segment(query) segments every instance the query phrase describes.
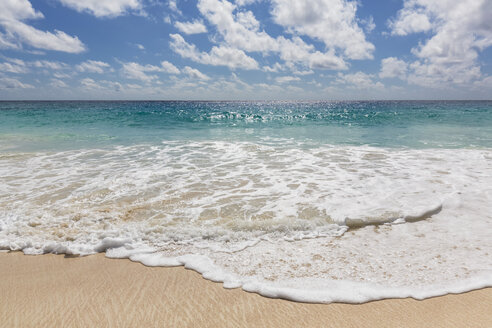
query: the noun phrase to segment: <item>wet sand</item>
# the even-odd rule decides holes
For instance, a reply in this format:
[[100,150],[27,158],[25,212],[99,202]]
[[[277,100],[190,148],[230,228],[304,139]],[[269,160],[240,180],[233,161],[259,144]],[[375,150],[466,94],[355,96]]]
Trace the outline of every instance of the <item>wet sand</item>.
[[0,253],[0,327],[420,327],[492,327],[492,287],[457,295],[448,295],[420,301],[409,299],[396,299],[377,301],[358,305],[348,304],[306,304],[267,298],[238,289],[229,290],[216,283],[205,280],[198,273],[182,268],[163,268],[149,267],[126,260],[107,259],[101,254],[92,256],[71,258],[61,255],[26,256],[18,252]]

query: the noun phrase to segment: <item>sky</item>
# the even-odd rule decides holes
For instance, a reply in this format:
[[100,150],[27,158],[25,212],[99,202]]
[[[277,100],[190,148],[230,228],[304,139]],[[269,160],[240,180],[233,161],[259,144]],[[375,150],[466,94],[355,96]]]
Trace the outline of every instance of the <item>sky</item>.
[[0,0],[0,100],[353,100],[394,99],[492,99],[492,1],[484,0],[196,0]]

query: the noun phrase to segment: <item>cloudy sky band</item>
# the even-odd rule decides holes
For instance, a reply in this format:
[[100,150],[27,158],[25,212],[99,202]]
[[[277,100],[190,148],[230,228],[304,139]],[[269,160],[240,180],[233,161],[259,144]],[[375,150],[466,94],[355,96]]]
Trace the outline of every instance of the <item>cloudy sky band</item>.
[[466,0],[458,2],[445,0],[360,1],[342,0],[199,0],[195,1],[175,0],[59,0],[51,1],[3,0],[0,12],[0,99],[328,99],[489,99],[492,89],[492,2],[484,0]]

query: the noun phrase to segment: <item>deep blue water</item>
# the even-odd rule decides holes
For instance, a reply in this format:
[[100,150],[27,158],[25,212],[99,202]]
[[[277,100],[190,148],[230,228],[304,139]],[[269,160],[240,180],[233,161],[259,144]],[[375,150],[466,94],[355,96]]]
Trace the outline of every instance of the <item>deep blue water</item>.
[[320,102],[119,102],[0,102],[0,150],[10,150],[71,149],[143,143],[160,143],[167,140],[211,140],[248,141],[264,143],[278,143],[287,140],[299,141],[303,144],[366,145],[382,147],[435,148],[473,148],[492,147],[492,101],[408,101]]

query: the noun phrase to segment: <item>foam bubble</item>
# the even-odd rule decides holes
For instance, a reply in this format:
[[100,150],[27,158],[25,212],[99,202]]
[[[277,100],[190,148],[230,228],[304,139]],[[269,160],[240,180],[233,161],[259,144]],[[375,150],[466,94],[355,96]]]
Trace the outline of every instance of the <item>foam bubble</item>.
[[127,258],[153,266],[184,266],[202,273],[206,279],[223,282],[225,287],[239,287],[268,296],[315,302],[345,301],[358,302],[387,297],[427,297],[491,285],[492,279],[492,247],[490,240],[492,221],[492,152],[488,149],[389,149],[366,147],[300,145],[291,140],[267,145],[244,142],[167,142],[160,145],[142,145],[72,151],[3,154],[0,159],[0,250],[21,250],[28,254],[60,253],[84,255],[104,251],[108,257]]

